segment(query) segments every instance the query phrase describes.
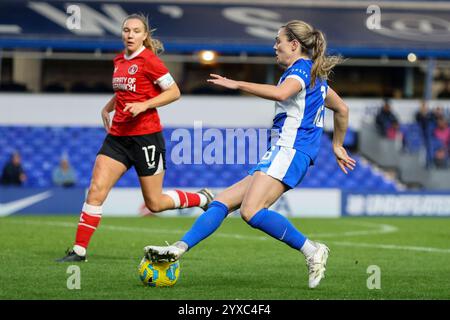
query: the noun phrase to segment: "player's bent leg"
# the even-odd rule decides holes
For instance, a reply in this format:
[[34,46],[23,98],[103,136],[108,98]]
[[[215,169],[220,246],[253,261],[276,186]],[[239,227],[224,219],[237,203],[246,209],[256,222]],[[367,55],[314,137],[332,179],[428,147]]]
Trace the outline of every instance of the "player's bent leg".
[[216,196],[214,199],[215,200],[225,204],[229,208],[229,212],[232,212],[240,207],[243,201],[245,195],[251,183],[253,176],[249,175],[226,189]]
[[246,194],[241,207],[241,214],[244,220],[251,226],[264,232],[278,240],[283,242],[296,249],[300,250],[306,238],[293,226],[287,218],[276,212],[267,209],[286,191],[287,187],[280,181],[262,172],[258,171],[254,173],[253,181]]
[[93,170],[92,177],[87,196],[86,201],[91,205],[97,206],[101,206],[105,200],[108,194],[112,188],[120,178],[127,170],[127,167],[122,163],[114,159],[102,154],[99,154],[96,159]]
[[247,189],[251,182],[252,176],[248,176],[220,193],[210,205],[208,210],[199,217],[191,228],[176,245],[186,250],[190,249],[209,236],[217,230],[225,218],[227,217],[228,213],[233,211],[241,205],[241,204]]
[[239,206],[250,183],[252,177],[246,177],[220,194],[209,206],[208,210],[200,216],[197,219],[189,231],[185,234],[181,240],[169,246],[148,246],[143,249],[148,258],[154,261],[174,261],[179,259],[185,252],[193,247],[216,231],[231,210],[233,210]]
[[241,214],[244,220],[251,226],[258,229],[300,251],[304,254],[309,272],[309,287],[313,288],[317,287],[324,276],[326,263],[328,258],[329,249],[324,245],[311,241],[298,231],[287,218],[276,212],[268,209],[282,194],[286,188],[282,182],[261,172],[255,172],[253,181],[248,190],[242,204],[241,210]]
[[213,199],[213,193],[207,188],[202,189],[195,193],[182,191],[183,190],[170,190],[163,193],[162,186],[163,188],[164,170],[163,172],[150,176],[140,176],[139,178],[145,203],[148,209],[153,212],[159,212],[171,209],[195,207],[201,207],[204,211]]
[[126,172],[127,168],[124,164],[107,156],[101,154],[98,155],[94,166],[91,183],[86,200],[83,206],[76,234],[75,243],[72,249],[68,250],[63,258],[56,260],[59,262],[69,262],[86,261],[86,252],[91,238],[98,226],[100,222],[102,214],[102,205],[111,189],[120,177]]
[[172,199],[168,196],[164,194],[162,190],[164,175],[164,171],[155,175],[149,176],[143,176],[139,177],[142,192],[145,203],[148,209],[153,212],[160,212],[165,210],[174,208],[174,204]]
[[240,208],[240,212],[242,217],[246,222],[250,221],[259,210],[270,207],[273,203],[279,199],[283,193],[287,190],[285,185],[281,182],[266,174],[260,171],[258,171],[253,174],[253,178],[248,188],[242,201],[242,204]]
[[203,188],[196,192],[188,192],[181,190],[175,189],[177,190],[169,190],[163,193],[168,196],[172,199],[173,203],[173,208],[181,208],[200,207],[204,211],[206,211],[209,205],[214,199],[214,195],[212,191],[207,188]]
[[310,242],[317,248],[311,256],[306,258],[306,262],[308,270],[309,278],[309,288],[316,288],[319,284],[321,280],[325,277],[326,266],[329,253],[329,248],[325,245],[321,243],[315,242],[308,240]]
[[208,210],[197,218],[190,230],[186,233],[180,241],[168,246],[155,246],[151,245],[144,248],[144,251],[149,260],[163,262],[161,261],[169,262],[178,260],[188,249],[190,249],[213,233],[221,224],[228,214],[229,211],[226,205],[217,201],[213,201],[209,206]]

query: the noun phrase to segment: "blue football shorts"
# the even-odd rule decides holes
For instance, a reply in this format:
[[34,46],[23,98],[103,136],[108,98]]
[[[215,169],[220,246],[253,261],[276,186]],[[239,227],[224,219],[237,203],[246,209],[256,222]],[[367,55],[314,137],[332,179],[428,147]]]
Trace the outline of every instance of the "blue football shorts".
[[253,175],[255,171],[260,171],[280,181],[290,188],[294,188],[302,181],[311,163],[311,158],[306,154],[296,149],[280,146],[273,146],[265,153],[260,162],[255,167],[248,171],[249,175]]

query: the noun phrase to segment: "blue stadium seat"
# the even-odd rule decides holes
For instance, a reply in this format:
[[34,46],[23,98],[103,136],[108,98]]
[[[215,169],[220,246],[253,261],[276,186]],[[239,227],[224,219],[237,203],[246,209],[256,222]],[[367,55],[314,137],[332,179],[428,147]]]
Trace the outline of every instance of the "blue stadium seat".
[[344,141],[343,145],[347,148],[348,147],[352,148],[356,146],[357,139],[357,135],[356,131],[355,131],[350,128],[347,131]]
[[[106,134],[102,127],[57,127],[3,126],[0,129],[0,165],[3,166],[12,152],[17,149],[22,155],[24,168],[29,178],[26,185],[48,187],[52,185],[51,177],[52,171],[58,164],[63,154],[67,155],[78,176],[77,185],[83,187],[89,186],[96,155]],[[395,184],[377,175],[370,166],[366,166],[360,162],[354,171],[348,175],[341,173],[336,163],[332,148],[332,141],[328,135],[322,134],[322,145],[313,168],[309,170],[306,177],[299,187],[304,188],[342,188],[350,190],[396,190]],[[168,188],[173,187],[190,187],[195,188],[208,187],[225,188],[235,183],[246,176],[248,171],[256,164],[210,164],[174,164],[171,160],[170,153],[176,142],[169,140],[174,128],[165,128],[164,135],[166,139],[167,170],[165,175],[164,186]],[[135,187],[139,185],[138,179],[133,167],[119,180],[117,187]],[[415,145],[420,138],[417,134],[418,127],[408,128],[407,144]],[[350,144],[353,138],[351,132],[349,136]],[[224,135],[226,129],[221,129]],[[193,129],[187,129],[192,133]]]
[[403,134],[405,151],[412,153],[416,153],[420,151],[423,146],[424,148],[424,139],[422,131],[420,127],[417,123],[414,123],[410,124],[402,124],[400,129]]

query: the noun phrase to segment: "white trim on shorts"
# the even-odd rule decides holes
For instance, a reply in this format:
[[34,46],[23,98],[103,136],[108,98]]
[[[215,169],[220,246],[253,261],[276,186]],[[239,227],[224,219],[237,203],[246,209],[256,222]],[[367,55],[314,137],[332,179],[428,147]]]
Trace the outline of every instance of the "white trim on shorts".
[[292,148],[284,147],[280,146],[280,148],[274,159],[271,162],[271,164],[265,173],[270,176],[282,181],[286,175],[295,156],[296,150]]
[[155,175],[160,173],[164,171],[163,161],[162,154],[163,153],[160,153],[160,157],[157,169],[154,174]]

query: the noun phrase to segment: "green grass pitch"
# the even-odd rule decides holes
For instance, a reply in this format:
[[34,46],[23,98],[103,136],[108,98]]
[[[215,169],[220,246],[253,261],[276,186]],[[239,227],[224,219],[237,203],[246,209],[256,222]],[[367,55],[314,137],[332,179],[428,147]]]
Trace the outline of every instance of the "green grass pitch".
[[[302,255],[284,244],[267,236],[260,231],[251,228],[238,218],[228,218],[213,236],[201,243],[181,259],[181,277],[173,288],[158,288],[144,287],[139,281],[137,267],[143,255],[142,247],[149,244],[161,245],[178,240],[193,223],[194,218],[164,218],[156,217],[134,218],[104,218],[91,242],[87,263],[79,263],[81,270],[81,290],[68,290],[66,283],[70,275],[66,272],[69,264],[54,263],[72,243],[78,220],[77,216],[14,216],[0,219],[0,267],[0,299],[256,299],[292,300],[303,299],[450,299],[450,218],[351,218],[329,219],[290,219],[300,230],[313,239],[319,239],[328,245],[331,250],[326,276],[319,287],[313,290],[308,289],[306,266]],[[372,275],[366,272],[371,264],[380,267],[381,289],[367,289],[367,279]]]

